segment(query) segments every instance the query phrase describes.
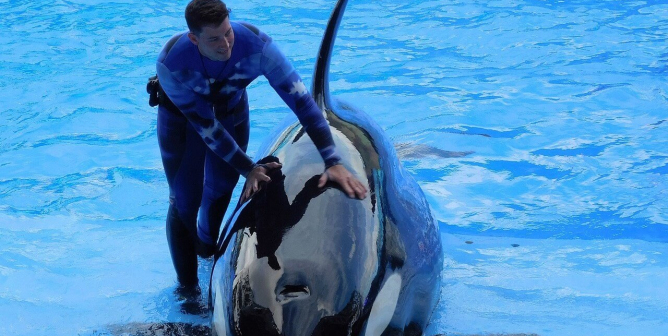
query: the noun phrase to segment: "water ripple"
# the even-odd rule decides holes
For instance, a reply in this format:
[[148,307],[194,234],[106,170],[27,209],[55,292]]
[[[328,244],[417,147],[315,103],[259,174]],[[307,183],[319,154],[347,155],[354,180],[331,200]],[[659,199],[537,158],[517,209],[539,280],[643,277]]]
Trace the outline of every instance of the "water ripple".
[[[399,153],[407,169],[420,183],[440,224],[447,253],[444,293],[431,334],[457,334],[518,332],[569,336],[585,330],[608,335],[648,334],[668,324],[663,314],[668,293],[652,285],[665,278],[665,245],[668,233],[668,162],[666,145],[668,6],[661,0],[633,1],[425,1],[351,0],[339,33],[331,64],[331,90],[370,114],[394,141],[412,144]],[[0,243],[7,248],[0,255],[0,275],[7,283],[0,304],[18,311],[1,321],[0,333],[24,336],[49,332],[64,336],[117,321],[149,322],[166,317],[179,321],[187,318],[169,310],[173,275],[164,238],[164,223],[169,193],[155,136],[155,110],[146,105],[145,80],[155,72],[155,59],[164,42],[173,34],[184,31],[183,2],[165,1],[96,0],[0,1],[0,24],[7,29],[0,39]],[[271,1],[251,0],[231,2],[232,18],[252,22],[271,35],[308,83],[332,1]],[[250,154],[259,146],[263,136],[289,111],[265,80],[256,82],[249,90],[252,126]]]

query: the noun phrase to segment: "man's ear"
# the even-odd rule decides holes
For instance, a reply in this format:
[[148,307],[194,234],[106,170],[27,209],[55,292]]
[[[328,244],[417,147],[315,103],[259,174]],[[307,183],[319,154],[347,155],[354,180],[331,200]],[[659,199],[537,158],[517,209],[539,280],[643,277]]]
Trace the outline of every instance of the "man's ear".
[[195,45],[197,46],[198,44],[198,38],[194,33],[190,32],[189,31],[188,36],[189,40]]

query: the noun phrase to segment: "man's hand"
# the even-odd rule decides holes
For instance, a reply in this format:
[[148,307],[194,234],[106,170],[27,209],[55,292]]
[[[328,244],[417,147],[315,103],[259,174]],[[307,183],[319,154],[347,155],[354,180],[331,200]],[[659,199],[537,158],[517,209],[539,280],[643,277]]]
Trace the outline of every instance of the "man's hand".
[[246,177],[246,180],[243,194],[241,200],[242,203],[248,199],[256,192],[260,189],[260,182],[271,182],[270,177],[266,173],[270,170],[282,167],[280,163],[275,162],[271,162],[266,164],[256,166]]
[[349,172],[344,166],[339,164],[332,166],[325,171],[321,176],[318,183],[318,187],[323,187],[329,180],[339,184],[350,198],[355,198],[364,199],[366,196],[367,190],[362,183]]

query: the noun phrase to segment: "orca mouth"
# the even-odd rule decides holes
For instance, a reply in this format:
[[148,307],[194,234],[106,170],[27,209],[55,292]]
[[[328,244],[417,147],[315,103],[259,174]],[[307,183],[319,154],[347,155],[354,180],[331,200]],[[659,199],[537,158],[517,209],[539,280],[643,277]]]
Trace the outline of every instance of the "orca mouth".
[[282,304],[284,304],[294,300],[306,299],[306,298],[310,297],[310,291],[308,287],[304,285],[285,285],[277,296],[277,301]]

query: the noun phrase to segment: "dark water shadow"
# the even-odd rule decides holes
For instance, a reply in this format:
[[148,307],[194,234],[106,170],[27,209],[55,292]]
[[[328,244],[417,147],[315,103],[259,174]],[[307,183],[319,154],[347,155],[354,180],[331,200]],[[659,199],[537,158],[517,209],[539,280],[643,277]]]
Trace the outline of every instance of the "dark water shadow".
[[154,322],[134,322],[119,324],[111,324],[97,328],[91,331],[78,334],[78,336],[208,336],[212,334],[209,324],[210,318],[207,299],[208,291],[203,291],[198,288],[194,289],[182,288],[178,286],[171,286],[159,292],[154,298],[145,304],[145,309],[151,311],[152,319],[159,320]]
[[132,323],[120,326],[110,326],[108,331],[100,332],[95,332],[90,336],[207,336],[212,335],[210,327],[208,325],[204,325],[180,322],[165,322],[161,323]]

